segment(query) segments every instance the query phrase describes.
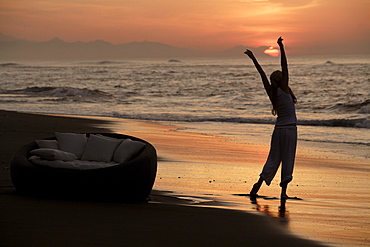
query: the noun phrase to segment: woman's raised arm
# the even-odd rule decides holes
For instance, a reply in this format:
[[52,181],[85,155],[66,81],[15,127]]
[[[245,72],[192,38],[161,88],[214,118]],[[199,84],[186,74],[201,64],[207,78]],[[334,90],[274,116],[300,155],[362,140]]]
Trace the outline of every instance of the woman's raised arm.
[[249,56],[251,60],[252,60],[255,66],[261,77],[264,87],[266,91],[271,100],[271,86],[267,77],[265,73],[260,65],[252,52],[253,51],[251,51],[247,49],[244,53]]
[[288,85],[289,81],[288,67],[287,60],[283,43],[281,42],[283,41],[282,37],[279,37],[277,41],[278,44],[280,48],[281,62],[282,73],[282,77],[281,88],[284,92],[289,93]]

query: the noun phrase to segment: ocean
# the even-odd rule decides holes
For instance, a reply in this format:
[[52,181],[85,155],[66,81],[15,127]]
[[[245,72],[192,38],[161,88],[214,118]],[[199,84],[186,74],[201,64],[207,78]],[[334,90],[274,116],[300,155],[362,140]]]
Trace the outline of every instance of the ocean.
[[[175,123],[195,132],[219,135],[242,142],[262,144],[268,143],[275,118],[271,113],[271,105],[262,85],[259,75],[248,57],[242,59],[196,59],[174,60],[111,61],[15,63],[0,63],[0,108],[4,110],[24,111],[28,112],[112,117],[119,118],[161,121],[167,124]],[[343,56],[341,57],[297,57],[289,58],[290,85],[299,100],[296,108],[299,125],[299,140],[311,145],[340,144],[350,144],[352,148],[343,148],[342,153],[353,149],[353,145],[360,148],[361,152],[356,148],[349,155],[360,156],[368,159],[370,155],[366,150],[370,144],[370,58],[365,56]],[[280,68],[279,58],[260,58],[260,62],[267,75]]]
[[[299,100],[296,106],[298,125],[297,174],[290,187],[293,194],[302,197],[302,201],[289,200],[287,213],[282,216],[279,210],[279,199],[271,196],[279,193],[278,178],[271,187],[262,189],[261,193],[269,195],[268,200],[260,200],[258,205],[250,204],[248,198],[233,195],[247,193],[257,178],[266,158],[275,119],[271,112],[271,106],[258,73],[249,59],[203,59],[116,61],[0,63],[0,109],[36,113],[106,117],[117,119],[149,120],[157,124],[176,126],[176,132],[166,133],[166,136],[177,135],[181,132],[200,133],[202,137],[216,136],[231,142],[261,146],[259,161],[248,161],[248,151],[221,150],[225,155],[238,161],[227,163],[221,160],[203,162],[201,155],[205,156],[216,147],[221,149],[228,143],[200,142],[202,153],[186,154],[189,160],[172,160],[171,152],[182,151],[168,147],[163,158],[161,150],[155,189],[200,197],[191,197],[196,201],[204,198],[228,203],[228,207],[271,215],[284,225],[288,225],[291,231],[305,237],[330,243],[334,246],[353,246],[357,244],[368,245],[369,223],[369,208],[368,175],[370,171],[370,57],[289,57],[290,86]],[[259,59],[267,75],[280,68],[279,58]],[[123,125],[122,133],[135,131]],[[306,153],[313,161],[304,161]],[[329,164],[324,162],[314,163],[318,160],[330,160]],[[343,160],[347,162],[334,162]]]

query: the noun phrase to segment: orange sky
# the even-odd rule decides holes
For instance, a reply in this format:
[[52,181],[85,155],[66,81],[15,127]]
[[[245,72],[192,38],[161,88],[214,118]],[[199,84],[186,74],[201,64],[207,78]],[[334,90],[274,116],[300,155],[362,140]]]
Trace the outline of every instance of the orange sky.
[[188,0],[184,1],[168,0],[20,0],[13,1],[0,0],[0,32],[14,37],[38,41],[45,41],[57,37],[65,41],[90,41],[101,39],[115,44],[136,41],[156,41],[176,46],[196,49],[219,50],[230,48],[234,46],[241,45],[256,47],[264,45],[276,47],[276,40],[281,34],[293,53],[314,52],[340,52],[345,53],[362,52],[370,54],[370,0]]

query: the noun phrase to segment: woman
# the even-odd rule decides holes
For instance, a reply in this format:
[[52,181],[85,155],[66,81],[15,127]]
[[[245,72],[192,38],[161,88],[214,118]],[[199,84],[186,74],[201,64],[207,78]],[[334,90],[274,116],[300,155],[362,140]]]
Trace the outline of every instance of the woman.
[[259,63],[250,50],[246,50],[244,53],[250,57],[261,77],[265,89],[271,101],[273,107],[272,114],[278,116],[276,121],[274,130],[272,135],[270,151],[267,160],[257,183],[255,183],[250,193],[251,200],[255,200],[263,181],[269,186],[277,171],[282,162],[281,179],[280,185],[282,188],[281,195],[281,199],[287,199],[288,197],[287,192],[286,194],[288,184],[292,179],[297,141],[297,121],[294,104],[296,103],[297,99],[288,85],[289,80],[287,60],[286,57],[282,38],[280,37],[277,41],[280,48],[281,58],[281,71],[276,71],[271,74],[270,78],[270,82]]

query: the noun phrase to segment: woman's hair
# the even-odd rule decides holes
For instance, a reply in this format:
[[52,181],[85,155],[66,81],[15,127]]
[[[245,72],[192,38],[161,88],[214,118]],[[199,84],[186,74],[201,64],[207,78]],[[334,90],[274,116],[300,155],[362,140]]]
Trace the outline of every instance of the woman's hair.
[[[276,70],[278,71],[275,71],[270,75],[271,89],[272,90],[270,99],[272,103],[273,107],[272,111],[271,111],[273,115],[276,115],[277,113],[277,89],[281,86],[282,78],[282,73],[280,70]],[[289,92],[295,104],[297,101],[297,99],[291,89],[288,86]]]
[[270,76],[270,78],[271,84],[275,83],[276,84],[280,87],[280,86],[282,79],[282,72],[279,70],[277,70],[273,72]]

